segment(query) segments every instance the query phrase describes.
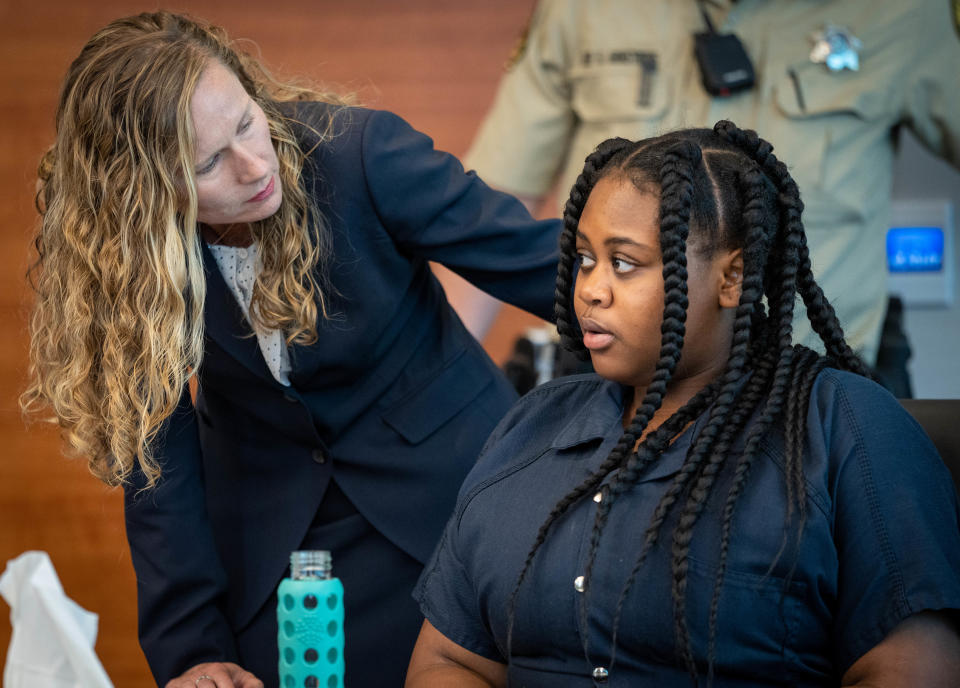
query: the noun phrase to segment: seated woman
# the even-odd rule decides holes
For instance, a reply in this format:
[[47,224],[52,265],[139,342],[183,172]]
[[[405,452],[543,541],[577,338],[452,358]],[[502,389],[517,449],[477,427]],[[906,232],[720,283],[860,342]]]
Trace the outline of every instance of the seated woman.
[[[725,686],[960,686],[960,531],[957,500],[949,474],[920,428],[888,393],[865,376],[865,368],[847,345],[832,308],[814,280],[803,229],[799,191],[770,144],[726,121],[709,130],[683,131],[635,143],[618,138],[603,143],[587,160],[566,207],[556,294],[558,329],[567,344],[589,355],[598,374],[556,380],[531,392],[500,422],[460,492],[457,508],[415,592],[426,619],[408,670],[407,686]],[[825,348],[826,356],[791,343],[791,320],[798,293]]]

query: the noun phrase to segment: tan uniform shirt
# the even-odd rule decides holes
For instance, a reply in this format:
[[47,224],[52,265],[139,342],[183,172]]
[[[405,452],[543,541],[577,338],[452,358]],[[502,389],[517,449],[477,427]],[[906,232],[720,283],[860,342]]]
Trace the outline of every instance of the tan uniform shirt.
[[[693,34],[706,28],[695,0],[541,0],[531,22],[524,52],[507,73],[466,160],[489,184],[518,194],[541,196],[557,182],[564,199],[592,148],[608,137],[644,138],[676,128],[712,126],[718,119],[729,119],[769,140],[795,177],[806,206],[804,217],[815,275],[837,311],[850,343],[872,364],[875,359],[886,299],[885,234],[888,224],[896,127],[906,124],[931,149],[957,165],[960,159],[960,48],[950,0],[709,0],[705,5],[718,32],[736,32],[752,60],[758,81],[751,90],[726,98],[711,98],[703,88],[693,53]],[[828,22],[846,27],[862,42],[859,71],[832,72],[810,60],[811,37]],[[801,306],[795,339],[813,346],[814,340]]]

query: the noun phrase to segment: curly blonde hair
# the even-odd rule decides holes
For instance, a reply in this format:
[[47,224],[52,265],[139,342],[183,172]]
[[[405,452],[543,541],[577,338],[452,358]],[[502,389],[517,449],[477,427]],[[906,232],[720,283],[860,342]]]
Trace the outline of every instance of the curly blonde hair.
[[[283,196],[278,213],[251,225],[253,237],[259,241],[262,267],[254,285],[251,317],[255,326],[282,330],[288,343],[315,343],[318,312],[326,316],[324,266],[330,247],[322,216],[300,181],[307,155],[276,103],[303,100],[343,103],[338,97],[276,81],[257,60],[234,47],[223,30],[180,15],[159,11],[116,20],[94,35],[68,70],[56,115],[56,139],[40,161],[37,204],[41,220],[35,243],[38,258],[30,271],[36,298],[31,317],[30,378],[20,404],[29,417],[50,409],[72,453],[86,457],[92,473],[110,486],[124,483],[137,463],[152,487],[162,471],[151,447],[201,363],[203,353],[205,284],[194,175],[194,144],[189,102],[202,71],[215,59],[231,70],[266,114],[279,162]],[[328,135],[313,128],[318,144]]]

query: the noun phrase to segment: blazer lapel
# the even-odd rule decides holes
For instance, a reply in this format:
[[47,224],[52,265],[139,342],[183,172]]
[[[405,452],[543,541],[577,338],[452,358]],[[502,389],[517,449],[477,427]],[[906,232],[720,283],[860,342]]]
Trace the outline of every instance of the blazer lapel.
[[267,365],[260,350],[258,341],[240,306],[224,280],[216,261],[205,242],[201,242],[206,282],[206,296],[204,306],[205,329],[207,335],[217,342],[222,348],[256,375],[278,385]]

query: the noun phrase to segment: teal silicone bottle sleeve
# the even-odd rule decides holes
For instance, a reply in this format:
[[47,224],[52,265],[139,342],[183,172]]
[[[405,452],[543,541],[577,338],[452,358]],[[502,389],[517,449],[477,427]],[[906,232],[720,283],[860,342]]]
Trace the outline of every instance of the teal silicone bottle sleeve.
[[281,688],[343,688],[344,667],[343,650],[344,645],[343,622],[343,585],[338,578],[298,580],[286,578],[279,585],[277,611],[278,627],[279,675]]

